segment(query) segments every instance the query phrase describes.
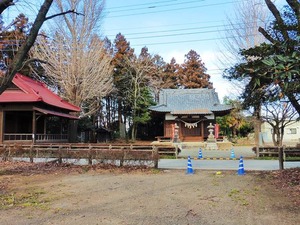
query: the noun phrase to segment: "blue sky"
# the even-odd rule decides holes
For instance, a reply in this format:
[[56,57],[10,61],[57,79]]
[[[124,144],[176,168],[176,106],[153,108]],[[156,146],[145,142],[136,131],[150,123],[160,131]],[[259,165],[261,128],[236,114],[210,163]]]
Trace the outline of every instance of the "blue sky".
[[118,0],[107,0],[106,9],[106,15],[103,20],[103,32],[109,39],[113,40],[118,32],[122,33],[130,43],[137,55],[143,46],[147,46],[150,53],[158,54],[168,63],[173,56],[178,63],[182,63],[185,55],[192,49],[196,51],[201,57],[207,68],[214,86],[219,94],[220,101],[226,95],[232,95],[232,85],[226,80],[222,79],[222,71],[217,61],[221,45],[220,39],[224,30],[224,24],[226,24],[226,16],[230,16],[234,8],[235,0],[145,0],[141,1],[137,0],[128,0],[124,1]]
[[[227,17],[231,17],[234,13],[236,3],[244,0],[139,0],[106,0],[106,7],[101,29],[102,29],[102,35],[107,37],[113,41],[117,33],[122,33],[130,43],[136,54],[139,54],[141,48],[147,46],[150,53],[162,56],[166,62],[170,62],[170,58],[174,57],[178,63],[182,63],[185,55],[192,49],[196,51],[201,57],[210,75],[214,87],[218,93],[221,101],[225,95],[233,98],[236,94],[236,90],[230,82],[222,78],[222,74],[224,66],[219,63],[222,47],[222,38],[226,29]],[[10,21],[15,17],[17,13],[22,12],[30,18],[34,18],[42,0],[28,1],[20,1],[11,10],[5,12],[4,19]],[[276,3],[285,3],[285,0],[276,0]]]

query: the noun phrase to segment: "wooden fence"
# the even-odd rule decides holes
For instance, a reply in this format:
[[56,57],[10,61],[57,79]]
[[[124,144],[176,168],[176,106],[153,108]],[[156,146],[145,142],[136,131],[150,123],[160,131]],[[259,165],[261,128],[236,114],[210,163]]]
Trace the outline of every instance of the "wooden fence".
[[[298,145],[295,147],[289,147],[285,146],[279,147],[274,146],[264,147],[259,147],[258,150],[259,152],[258,156],[261,157],[278,157],[279,163],[279,169],[284,169],[284,161],[287,161],[287,157],[293,158],[292,157],[297,157],[296,160],[293,159],[293,161],[299,161],[300,153],[300,146]],[[256,147],[253,147],[253,151],[256,152]]]
[[104,144],[63,144],[59,143],[57,144],[36,144],[32,145],[26,144],[6,144],[0,145],[0,157],[5,160],[12,157],[29,158],[30,162],[34,162],[34,158],[54,159],[58,161],[58,163],[62,163],[64,159],[86,159],[90,165],[95,160],[103,162],[108,161],[119,161],[119,165],[122,166],[127,162],[141,163],[152,162],[154,167],[157,168],[160,155],[171,154],[177,158],[178,152],[178,148],[174,146],[158,145],[132,145],[116,144],[112,145]]
[[[280,151],[281,149],[283,154],[283,158],[285,161],[287,157],[300,157],[300,146],[292,147],[282,146],[284,147],[269,146],[265,146],[267,147],[259,147],[259,157],[279,157]],[[256,147],[253,147],[253,151],[256,152]]]

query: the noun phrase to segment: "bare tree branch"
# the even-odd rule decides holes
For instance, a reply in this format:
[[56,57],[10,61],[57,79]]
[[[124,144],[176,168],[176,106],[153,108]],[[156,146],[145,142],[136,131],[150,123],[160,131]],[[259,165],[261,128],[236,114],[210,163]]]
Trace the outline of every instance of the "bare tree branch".
[[22,68],[24,59],[25,59],[27,54],[34,43],[38,34],[39,31],[45,20],[47,12],[48,12],[53,0],[45,0],[39,11],[28,36],[25,42],[21,47],[14,58],[12,62],[9,66],[8,70],[5,76],[0,79],[1,83],[0,92],[0,94],[4,92],[4,91],[9,85],[11,83],[14,76],[18,71]]
[[9,7],[13,5],[14,5],[14,4],[13,0],[1,0],[0,3],[0,14],[4,13],[2,12],[4,11]]
[[[279,26],[283,27],[284,25],[285,27],[285,24],[280,14],[280,13],[274,4],[271,0],[265,0],[265,1],[267,5],[267,6],[271,12],[274,16]],[[289,38],[288,33],[286,29],[282,29],[282,34],[285,40],[288,40]],[[266,35],[265,37],[267,38]]]
[[272,36],[268,34],[268,33],[264,28],[260,27],[259,27],[258,31],[269,41],[274,44],[276,43],[276,40],[271,37]]
[[47,19],[44,20],[48,20],[58,16],[61,16],[66,14],[73,13],[75,14],[84,16],[84,14],[76,12],[75,9],[71,9],[73,10],[69,10],[61,13],[55,14],[51,16],[45,18]]

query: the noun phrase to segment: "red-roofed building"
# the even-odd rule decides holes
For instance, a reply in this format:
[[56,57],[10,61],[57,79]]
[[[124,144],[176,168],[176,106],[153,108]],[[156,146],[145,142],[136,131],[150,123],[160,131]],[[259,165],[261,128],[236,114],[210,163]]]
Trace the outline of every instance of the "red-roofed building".
[[[80,108],[65,101],[60,97],[48,89],[45,84],[20,74],[16,74],[10,87],[5,90],[0,96],[0,143],[7,142],[16,141],[47,142],[51,141],[55,142],[60,141],[68,141],[68,120],[73,120],[80,119],[75,115],[80,112]],[[56,126],[54,125],[53,121],[56,121]],[[56,132],[52,133],[54,129]]]

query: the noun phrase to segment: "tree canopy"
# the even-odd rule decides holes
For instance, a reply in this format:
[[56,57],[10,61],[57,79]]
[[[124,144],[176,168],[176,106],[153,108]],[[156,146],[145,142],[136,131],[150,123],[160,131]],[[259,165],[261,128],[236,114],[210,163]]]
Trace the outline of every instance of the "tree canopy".
[[194,50],[190,50],[185,56],[185,58],[184,63],[180,65],[177,72],[179,81],[179,87],[188,89],[191,88],[212,88],[213,86],[211,82],[209,81],[210,77],[211,76],[206,73],[207,70],[204,64],[201,59],[200,55],[195,51]]
[[244,107],[258,106],[265,102],[272,102],[283,98],[287,98],[300,115],[300,110],[299,95],[300,87],[299,83],[300,79],[299,68],[299,39],[300,3],[296,0],[286,0],[287,4],[281,13],[271,0],[265,0],[270,11],[274,16],[275,20],[269,25],[268,30],[261,27],[258,29],[270,43],[263,43],[257,46],[247,49],[243,49],[239,52],[243,57],[244,61],[225,71],[224,77],[228,79],[243,80],[247,81],[244,91],[241,96],[244,101]]

